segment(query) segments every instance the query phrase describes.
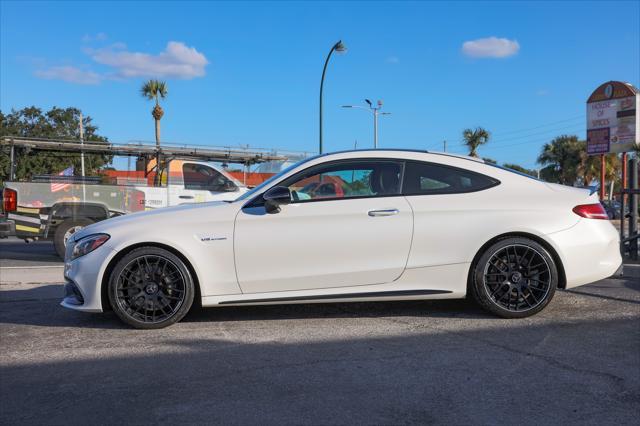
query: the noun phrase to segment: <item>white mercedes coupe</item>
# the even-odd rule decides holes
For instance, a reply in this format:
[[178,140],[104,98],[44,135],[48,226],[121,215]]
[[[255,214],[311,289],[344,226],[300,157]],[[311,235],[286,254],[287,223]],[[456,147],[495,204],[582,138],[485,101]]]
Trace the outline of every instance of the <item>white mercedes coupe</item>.
[[123,322],[138,328],[162,328],[184,318],[195,300],[208,307],[268,304],[444,299],[472,297],[485,309],[504,318],[521,318],[540,312],[551,300],[557,288],[571,288],[609,277],[620,268],[619,237],[597,197],[588,190],[548,183],[468,157],[408,150],[360,150],[315,156],[289,168],[233,201],[185,205],[117,217],[88,226],[71,238],[66,246],[64,308],[97,313],[111,308]]

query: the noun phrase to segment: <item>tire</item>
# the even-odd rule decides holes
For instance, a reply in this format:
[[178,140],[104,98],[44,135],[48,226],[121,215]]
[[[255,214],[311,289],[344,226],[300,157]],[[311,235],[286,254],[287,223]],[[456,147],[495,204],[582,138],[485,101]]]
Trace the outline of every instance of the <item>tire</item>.
[[108,289],[108,296],[112,309],[121,320],[132,327],[140,329],[157,329],[166,327],[180,321],[189,311],[193,303],[195,291],[195,285],[189,269],[180,258],[167,250],[156,247],[142,247],[133,250],[118,261],[109,278]]
[[73,220],[69,219],[64,221],[59,225],[58,225],[54,234],[54,247],[56,252],[63,260],[65,256],[65,248],[66,238],[70,237],[74,233],[87,226],[95,222],[89,219],[77,219]]
[[469,286],[473,297],[480,306],[487,311],[504,318],[522,318],[531,316],[543,310],[553,298],[558,284],[558,268],[553,258],[546,248],[531,239],[519,237],[503,238],[484,250],[472,267]]

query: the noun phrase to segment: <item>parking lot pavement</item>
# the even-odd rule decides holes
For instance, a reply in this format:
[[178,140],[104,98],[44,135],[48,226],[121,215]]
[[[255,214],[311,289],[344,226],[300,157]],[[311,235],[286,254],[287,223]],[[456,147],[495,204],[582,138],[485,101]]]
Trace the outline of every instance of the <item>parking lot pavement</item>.
[[502,320],[486,314],[467,301],[376,303],[228,308],[197,310],[172,328],[153,331],[137,331],[125,327],[111,314],[83,314],[65,310],[58,305],[60,285],[0,285],[0,424],[77,424],[112,423],[337,424],[637,424],[640,411],[640,274],[622,279],[610,279],[569,291],[558,292],[549,307],[537,316],[522,320]]
[[63,263],[56,253],[52,242],[48,241],[39,241],[28,243],[14,237],[4,239],[0,239],[0,267],[20,267],[49,266],[62,265]]

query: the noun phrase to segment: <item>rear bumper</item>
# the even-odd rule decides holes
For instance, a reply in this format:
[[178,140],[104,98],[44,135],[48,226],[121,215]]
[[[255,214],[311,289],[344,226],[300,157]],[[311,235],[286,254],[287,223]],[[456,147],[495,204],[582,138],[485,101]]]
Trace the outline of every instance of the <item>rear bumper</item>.
[[11,236],[15,236],[16,234],[15,223],[13,220],[4,219],[0,219],[0,238],[7,238]]
[[556,250],[564,268],[567,289],[605,279],[615,274],[622,264],[622,258],[620,252],[619,234],[611,223],[607,220],[581,219],[576,225],[568,229],[547,235],[548,238]]

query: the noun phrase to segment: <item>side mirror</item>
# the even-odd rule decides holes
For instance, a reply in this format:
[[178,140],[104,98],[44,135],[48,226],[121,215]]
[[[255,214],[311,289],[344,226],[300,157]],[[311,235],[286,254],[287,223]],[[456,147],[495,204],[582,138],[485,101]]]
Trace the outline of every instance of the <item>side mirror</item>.
[[280,205],[286,205],[291,203],[291,193],[288,187],[281,186],[277,186],[269,189],[263,194],[263,198],[265,202],[265,208],[268,213],[272,214],[280,212]]

